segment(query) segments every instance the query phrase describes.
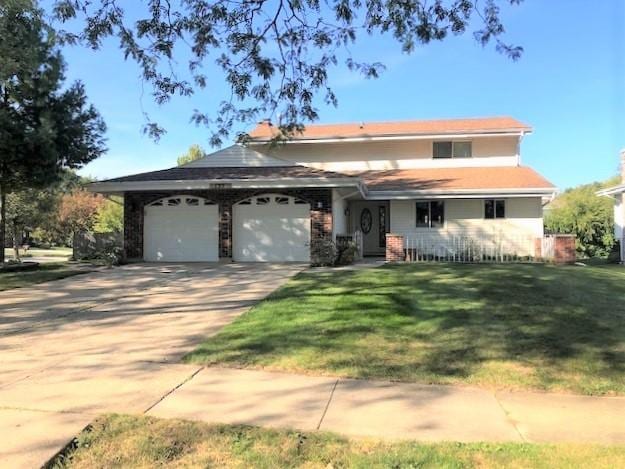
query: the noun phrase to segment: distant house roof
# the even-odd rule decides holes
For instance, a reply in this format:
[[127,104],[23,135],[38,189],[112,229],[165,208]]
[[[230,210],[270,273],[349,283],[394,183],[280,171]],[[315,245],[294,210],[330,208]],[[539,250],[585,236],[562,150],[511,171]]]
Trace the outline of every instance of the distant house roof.
[[[462,134],[500,133],[531,133],[531,127],[511,117],[489,117],[485,118],[448,119],[440,120],[425,120],[329,124],[308,124],[303,131],[294,135],[291,140],[345,139],[429,135]],[[279,128],[268,121],[262,121],[249,134],[252,142],[269,140],[279,135]]]
[[555,190],[555,186],[531,168],[527,167],[515,166],[517,167],[480,167],[416,169],[369,171],[358,173],[369,191],[397,191],[408,190],[431,191],[473,190],[543,189]]
[[597,195],[604,196],[611,196],[625,193],[625,183],[619,185],[603,189],[599,191],[597,191]]

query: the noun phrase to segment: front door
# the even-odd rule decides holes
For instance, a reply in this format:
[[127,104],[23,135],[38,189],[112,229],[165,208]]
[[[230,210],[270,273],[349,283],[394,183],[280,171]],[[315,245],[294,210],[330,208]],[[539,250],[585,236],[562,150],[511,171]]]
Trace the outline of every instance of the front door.
[[387,201],[379,202],[355,202],[352,209],[352,225],[355,230],[361,230],[363,237],[363,254],[369,256],[377,256],[385,254],[386,242],[385,236],[389,228],[389,209]]

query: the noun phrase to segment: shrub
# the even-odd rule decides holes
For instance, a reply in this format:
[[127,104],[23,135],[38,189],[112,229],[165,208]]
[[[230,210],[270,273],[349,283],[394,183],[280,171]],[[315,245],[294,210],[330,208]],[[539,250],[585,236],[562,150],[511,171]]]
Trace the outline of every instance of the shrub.
[[352,241],[336,246],[337,253],[335,261],[335,265],[348,265],[353,263],[356,259],[358,255],[358,247],[357,243]]
[[328,238],[324,238],[313,243],[311,250],[311,264],[313,267],[324,266],[329,266],[348,265],[353,263],[357,256],[358,252],[358,247],[356,243],[352,241],[338,244]]
[[323,238],[313,242],[311,248],[311,265],[315,267],[320,266],[334,266],[337,258],[337,252],[335,243],[330,238]]

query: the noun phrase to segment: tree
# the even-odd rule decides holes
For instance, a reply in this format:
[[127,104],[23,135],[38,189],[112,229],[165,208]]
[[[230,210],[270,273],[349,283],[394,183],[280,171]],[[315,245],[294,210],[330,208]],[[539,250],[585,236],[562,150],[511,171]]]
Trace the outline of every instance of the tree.
[[123,231],[123,199],[114,197],[110,200],[105,200],[104,202],[98,210],[96,217],[96,222],[94,227],[94,231],[100,233],[109,233],[114,232],[119,233]]
[[[105,125],[96,110],[87,104],[83,85],[78,82],[68,85],[64,83],[64,63],[58,48],[55,32],[42,20],[42,12],[36,8],[32,0],[7,0],[0,3],[0,246],[5,246],[7,195],[25,190],[45,188],[62,178],[63,170],[77,168],[99,156],[105,151],[104,139]],[[0,249],[0,263],[4,262],[4,249]]]
[[13,241],[14,258],[19,261],[20,257],[19,249],[26,233],[30,237],[33,232],[50,240],[58,238],[58,230],[56,226],[56,213],[62,195],[74,191],[87,181],[70,170],[63,170],[59,180],[44,189],[25,189],[8,194],[6,200],[6,222]]
[[58,208],[57,217],[58,230],[69,245],[73,239],[73,235],[78,232],[92,230],[97,220],[98,212],[104,203],[104,198],[100,195],[90,193],[83,189],[79,189],[70,194],[63,195]]
[[20,248],[22,241],[22,235],[25,229],[33,230],[37,226],[43,224],[46,218],[55,208],[56,200],[52,191],[44,190],[29,189],[9,194],[6,199],[6,222],[13,240],[14,258],[20,262]]
[[[175,95],[189,96],[198,90],[213,90],[213,85],[224,80],[230,89],[229,97],[223,100],[215,113],[194,112],[191,121],[211,127],[211,144],[218,145],[230,133],[234,123],[255,121],[260,117],[280,116],[279,128],[286,136],[301,129],[303,124],[318,119],[317,100],[322,99],[328,104],[337,105],[337,98],[332,90],[329,75],[339,64],[370,79],[379,76],[385,66],[380,62],[362,63],[352,56],[349,47],[364,35],[391,35],[406,53],[413,52],[417,45],[443,40],[451,34],[462,35],[473,25],[477,25],[472,34],[482,46],[494,41],[497,50],[516,60],[522,54],[522,48],[508,44],[501,39],[505,31],[500,19],[501,5],[518,5],[523,0],[370,0],[331,0],[322,3],[317,0],[223,0],[212,2],[204,0],[145,0],[129,14],[117,2],[108,0],[54,0],[54,15],[60,22],[83,19],[84,28],[77,33],[64,32],[64,40],[70,43],[83,43],[97,50],[107,37],[116,37],[124,54],[139,65],[144,80],[153,85],[155,102],[162,104]],[[157,139],[164,131],[158,124],[148,120],[144,130]],[[187,70],[178,70],[177,65],[181,56],[188,56]]]
[[177,165],[180,166],[199,159],[203,158],[208,155],[201,146],[197,144],[192,144],[189,148],[186,153],[178,157],[177,161]]
[[610,253],[615,243],[614,234],[613,202],[610,198],[597,196],[596,191],[617,184],[619,178],[615,177],[605,182],[582,185],[567,190],[552,202],[545,214],[545,227],[549,232],[572,234],[576,235],[576,247],[578,252],[587,257],[605,257]]

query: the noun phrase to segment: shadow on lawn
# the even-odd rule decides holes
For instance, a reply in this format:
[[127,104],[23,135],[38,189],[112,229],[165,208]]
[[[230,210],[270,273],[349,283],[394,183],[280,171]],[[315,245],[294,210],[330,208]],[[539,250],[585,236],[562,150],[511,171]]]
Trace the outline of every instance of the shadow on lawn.
[[548,382],[550,372],[562,370],[565,360],[580,359],[579,371],[613,379],[625,371],[625,275],[618,270],[528,265],[389,265],[373,270],[305,273],[272,295],[263,303],[191,354],[187,359],[212,363],[275,365],[286,362],[300,368],[342,373],[357,377],[381,377],[411,380],[416,377],[441,381],[469,377],[486,361],[514,362],[517,367],[513,372],[523,373],[523,367],[534,368]]

